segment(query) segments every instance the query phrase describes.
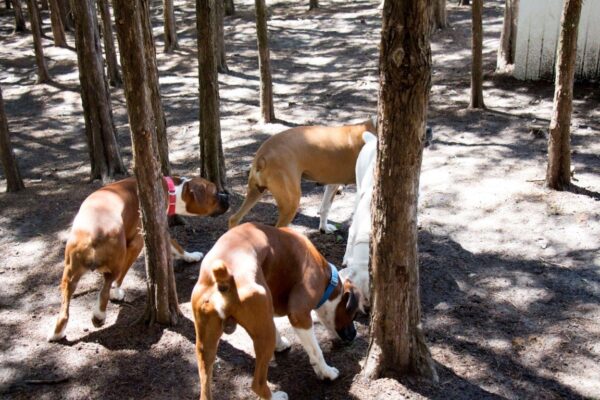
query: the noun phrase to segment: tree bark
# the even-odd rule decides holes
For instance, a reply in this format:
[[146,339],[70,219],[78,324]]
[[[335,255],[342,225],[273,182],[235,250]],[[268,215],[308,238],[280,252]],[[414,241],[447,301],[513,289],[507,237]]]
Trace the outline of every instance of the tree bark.
[[41,11],[42,10],[46,11],[49,10],[49,5],[48,0],[40,0],[41,7]]
[[24,185],[20,173],[18,165],[12,147],[10,140],[7,120],[5,112],[1,87],[0,90],[0,157],[2,165],[7,182],[7,192],[15,192],[24,189]]
[[50,0],[50,7],[51,27],[53,35],[55,46],[60,47],[67,47],[67,44],[65,32],[62,20],[60,14],[60,6],[57,0]]
[[161,168],[161,172],[166,176],[170,175],[170,168],[167,129],[167,124],[160,93],[159,78],[156,57],[156,49],[153,34],[149,6],[149,2],[145,0],[142,4],[141,14],[142,22],[147,78],[147,82],[150,92],[154,118],[155,128],[157,138],[159,157]]
[[514,59],[516,46],[517,24],[518,9],[519,1],[517,0],[506,0],[505,4],[503,26],[497,56],[497,72],[505,72],[509,65],[514,65]]
[[173,0],[163,0],[163,6],[165,45],[164,49],[165,53],[169,53],[179,48],[178,43],[176,27],[174,15],[174,7]]
[[71,8],[74,15],[76,47],[81,87],[81,94],[91,166],[91,179],[100,179],[104,182],[112,180],[116,174],[127,173],[118,150],[112,113],[110,92],[104,71],[96,11],[93,0],[71,0]]
[[431,21],[431,27],[433,31],[440,29],[446,29],[447,25],[446,0],[434,0],[433,3]]
[[471,77],[471,93],[470,108],[481,109],[485,109],[485,106],[483,97],[482,44],[483,39],[482,22],[482,12],[483,0],[473,0],[472,5],[472,54]]
[[65,31],[70,31],[71,33],[74,29],[74,22],[72,18],[72,14],[70,9],[69,0],[58,0],[61,18]]
[[309,10],[311,10],[319,8],[319,4],[318,0],[310,0],[309,3]]
[[430,17],[429,0],[386,0],[384,4],[380,52],[380,73],[378,147],[373,198],[371,207],[373,232],[371,250],[372,280],[373,296],[372,301],[369,348],[363,371],[363,375],[371,379],[397,374],[414,373],[437,380],[437,375],[420,326],[421,321],[417,238],[417,204],[429,91],[431,82]]
[[224,34],[224,21],[225,9],[224,0],[216,0],[216,22],[215,24],[217,29],[216,42],[216,53],[217,71],[220,73],[227,73],[228,69],[226,61],[225,45]]
[[12,0],[15,18],[15,31],[18,32],[22,32],[26,31],[26,24],[25,19],[23,14],[21,0]]
[[108,0],[97,0],[97,6],[100,12],[102,23],[103,42],[104,46],[109,82],[111,86],[116,87],[121,86],[122,82],[122,78],[119,69],[114,41],[111,14]]
[[554,102],[552,116],[549,129],[548,156],[548,162],[546,174],[546,184],[550,189],[563,190],[569,188],[571,179],[570,170],[571,163],[570,144],[570,130],[572,107],[573,88],[576,58],[578,29],[582,5],[582,0],[565,0],[561,21],[561,28],[557,52]]
[[218,79],[215,56],[216,29],[215,24],[216,2],[221,0],[196,0],[198,49],[199,87],[199,98],[200,106],[199,113],[200,127],[199,134],[200,142],[201,176],[215,183],[219,191],[223,190],[226,185],[226,175],[221,137],[219,102],[219,92]]
[[37,66],[38,83],[43,83],[51,81],[44,56],[44,52],[42,42],[42,35],[39,10],[35,0],[27,0],[31,20],[30,23],[32,32]]
[[113,0],[113,6],[116,19],[116,30],[120,48],[125,90],[132,140],[134,160],[134,171],[137,181],[145,247],[147,283],[147,300],[144,318],[146,323],[176,324],[182,314],[179,308],[170,251],[169,236],[167,228],[166,203],[160,166],[152,103],[152,90],[148,84],[147,76],[149,63],[145,58],[150,54],[155,54],[146,50],[144,17],[148,9],[148,0]]
[[224,11],[226,16],[233,16],[235,13],[235,5],[233,0],[224,0]]
[[269,123],[275,119],[273,103],[273,98],[272,83],[270,61],[268,37],[267,18],[267,13],[265,0],[255,0],[256,15],[257,37],[259,56],[260,82],[260,103],[262,119],[265,123]]

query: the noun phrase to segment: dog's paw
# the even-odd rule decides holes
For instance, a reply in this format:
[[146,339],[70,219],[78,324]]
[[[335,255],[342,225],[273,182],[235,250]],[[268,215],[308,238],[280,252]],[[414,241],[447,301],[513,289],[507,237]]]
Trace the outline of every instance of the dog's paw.
[[279,391],[272,394],[271,400],[288,400],[288,396],[286,392],[280,391]]
[[317,374],[320,379],[328,379],[333,381],[333,380],[337,379],[339,375],[339,370],[334,367],[332,367],[325,365],[322,370],[318,371]]
[[124,300],[125,296],[125,292],[122,288],[114,286],[110,290],[110,299],[116,301],[120,301]]
[[324,225],[326,226],[320,226],[319,230],[320,228],[321,233],[330,234],[331,234],[337,231],[338,230],[336,226],[328,223]]
[[50,342],[56,342],[61,340],[65,338],[66,336],[65,332],[65,328],[63,328],[60,332],[56,333],[55,330],[55,328],[53,328],[50,333],[47,337],[47,341]]
[[183,259],[184,261],[189,263],[201,261],[204,256],[205,255],[201,252],[195,252],[187,253],[189,252],[184,252]]
[[282,336],[281,336],[277,339],[279,339],[276,344],[275,351],[278,352],[282,352],[289,349],[291,346],[291,344],[288,339]]
[[106,312],[101,311],[97,308],[96,308],[93,313],[92,321],[93,325],[97,328],[100,327],[105,324],[104,323],[106,318]]

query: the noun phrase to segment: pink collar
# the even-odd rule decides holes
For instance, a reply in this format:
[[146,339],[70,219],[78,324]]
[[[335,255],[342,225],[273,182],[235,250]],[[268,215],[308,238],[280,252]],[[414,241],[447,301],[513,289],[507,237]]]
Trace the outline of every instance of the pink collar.
[[164,179],[167,185],[168,189],[168,211],[167,209],[168,216],[171,216],[176,214],[176,194],[175,185],[172,178],[168,176],[165,176]]

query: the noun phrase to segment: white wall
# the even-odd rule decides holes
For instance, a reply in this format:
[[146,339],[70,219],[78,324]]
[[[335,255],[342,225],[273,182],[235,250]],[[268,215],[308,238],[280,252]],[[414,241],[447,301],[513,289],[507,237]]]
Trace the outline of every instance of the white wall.
[[[527,79],[536,80],[542,78],[550,78],[554,75],[556,52],[556,48],[558,41],[563,4],[563,0],[520,0],[517,27],[517,40],[515,53],[514,76],[519,79]],[[576,74],[577,78],[600,79],[600,0],[584,0],[578,34],[578,41]]]

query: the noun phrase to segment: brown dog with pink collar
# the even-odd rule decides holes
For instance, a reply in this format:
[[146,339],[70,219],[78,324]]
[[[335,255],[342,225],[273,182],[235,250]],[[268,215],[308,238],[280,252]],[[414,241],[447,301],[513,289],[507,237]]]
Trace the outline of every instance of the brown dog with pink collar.
[[[55,326],[48,338],[49,341],[57,341],[65,337],[65,331],[69,316],[69,304],[81,276],[88,270],[99,272],[104,275],[104,284],[99,294],[97,306],[93,313],[92,323],[96,326],[101,326],[105,320],[105,312],[109,297],[115,300],[123,300],[124,292],[120,286],[127,272],[139,255],[143,247],[139,203],[135,178],[131,177],[105,186],[94,192],[84,200],[75,218],[66,244],[63,276],[60,286],[62,299],[60,312]],[[169,215],[177,214],[187,216],[213,216],[222,214],[229,208],[227,192],[218,192],[214,184],[202,178],[187,178],[174,176],[164,178],[163,188],[168,197],[168,203],[164,208]],[[191,253],[185,252],[175,241],[171,240],[173,257],[190,262],[199,261],[204,255],[198,252]]]
[[360,295],[352,283],[338,274],[337,269],[322,256],[307,238],[287,228],[277,228],[259,224],[247,223],[231,229],[222,236],[207,254],[202,263],[198,281],[194,288],[191,301],[195,321],[196,339],[196,351],[201,387],[200,400],[212,400],[211,385],[212,373],[219,340],[223,332],[231,333],[238,322],[248,332],[254,343],[256,361],[252,390],[262,399],[287,400],[287,394],[281,391],[272,394],[267,384],[268,365],[275,351],[281,351],[290,347],[290,343],[278,333],[272,317],[287,316],[308,356],[318,378],[334,380],[340,375],[337,369],[326,364],[314,332],[311,311],[316,310],[317,316],[328,330],[343,340],[350,341],[357,335],[353,321],[358,310]]

